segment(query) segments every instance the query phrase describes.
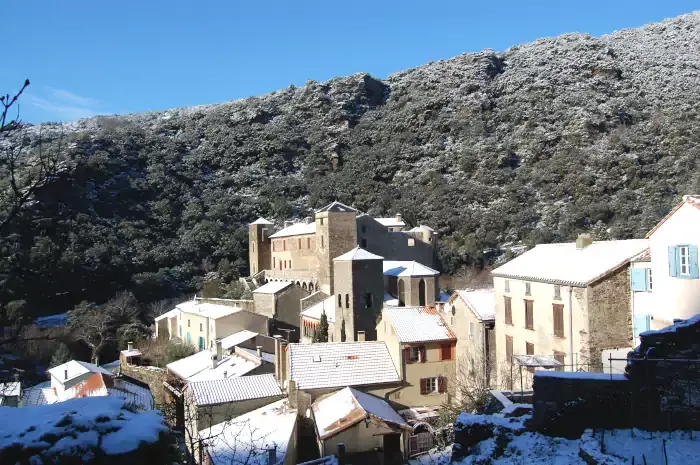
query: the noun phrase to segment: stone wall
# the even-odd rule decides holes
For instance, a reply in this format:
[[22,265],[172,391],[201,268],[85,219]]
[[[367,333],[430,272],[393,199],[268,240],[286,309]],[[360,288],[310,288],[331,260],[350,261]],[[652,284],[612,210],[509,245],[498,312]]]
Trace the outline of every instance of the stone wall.
[[125,375],[148,385],[153,396],[156,406],[166,404],[166,395],[163,383],[166,379],[167,369],[147,366],[144,367],[132,365],[128,365],[124,359],[120,356],[120,371]]
[[588,353],[581,353],[582,358],[587,356],[592,367],[597,367],[602,364],[601,351],[605,349],[631,346],[633,339],[631,308],[631,299],[629,267],[623,266],[617,271],[600,281],[589,286],[587,293],[589,327]]
[[630,414],[632,383],[623,375],[614,375],[579,372],[554,372],[536,371],[534,378],[533,415],[531,425],[540,432],[573,438],[578,438],[586,428],[627,428],[632,426]]
[[427,243],[417,238],[410,236],[404,232],[392,232],[368,215],[359,215],[357,219],[357,243],[363,248],[388,260],[401,260],[416,261],[427,266],[435,267],[435,248],[433,243]]

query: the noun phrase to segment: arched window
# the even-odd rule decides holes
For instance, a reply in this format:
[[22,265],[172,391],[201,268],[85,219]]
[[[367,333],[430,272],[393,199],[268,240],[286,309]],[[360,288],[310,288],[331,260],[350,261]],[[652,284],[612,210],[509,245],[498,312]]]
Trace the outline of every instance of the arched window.
[[419,306],[425,306],[426,304],[426,284],[422,277],[419,283]]
[[338,307],[341,307],[342,309],[342,295],[340,294],[338,294]]
[[405,306],[405,287],[404,280],[399,278],[398,283],[398,296],[399,306]]
[[349,294],[346,294],[345,297],[346,308],[349,308],[350,304],[349,298]]

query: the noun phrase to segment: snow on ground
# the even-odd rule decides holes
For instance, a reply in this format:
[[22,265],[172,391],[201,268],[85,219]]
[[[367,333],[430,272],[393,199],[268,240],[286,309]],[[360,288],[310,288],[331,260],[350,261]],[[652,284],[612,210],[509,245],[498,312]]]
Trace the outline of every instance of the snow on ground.
[[[604,435],[599,431],[595,432],[588,430],[582,435],[581,442],[585,450],[596,458],[601,455],[601,438],[603,438],[605,455],[618,459],[617,463],[624,464],[641,464],[684,464],[697,463],[700,452],[700,432],[679,431],[667,432],[649,432],[636,429],[632,430],[626,429],[624,430],[606,430]],[[668,462],[664,456],[664,446],[668,457]]]
[[449,446],[444,449],[432,449],[429,451],[412,459],[409,459],[409,465],[447,465],[450,461],[452,449],[453,447]]
[[161,415],[157,411],[135,412],[127,409],[123,399],[108,397],[86,397],[55,404],[21,408],[0,407],[0,451],[14,445],[18,445],[25,450],[31,450],[44,457],[55,455],[79,455],[85,458],[93,457],[99,446],[101,452],[109,455],[127,453],[135,450],[143,443],[153,443],[158,441],[161,433],[168,430]]

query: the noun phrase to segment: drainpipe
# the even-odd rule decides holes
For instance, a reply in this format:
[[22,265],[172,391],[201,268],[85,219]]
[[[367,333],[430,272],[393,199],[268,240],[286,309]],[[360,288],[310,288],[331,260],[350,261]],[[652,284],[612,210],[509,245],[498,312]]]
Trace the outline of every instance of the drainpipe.
[[570,285],[569,288],[569,349],[570,363],[572,364],[571,371],[574,371],[573,362],[573,307],[572,302],[573,304],[572,294],[573,290],[573,286]]

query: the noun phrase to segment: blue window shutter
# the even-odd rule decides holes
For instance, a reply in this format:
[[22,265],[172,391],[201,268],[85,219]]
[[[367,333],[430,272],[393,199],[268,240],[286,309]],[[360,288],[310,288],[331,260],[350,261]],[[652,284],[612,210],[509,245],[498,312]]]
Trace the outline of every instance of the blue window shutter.
[[633,319],[633,329],[634,337],[639,337],[639,333],[646,331],[646,315],[635,315]]
[[689,263],[690,267],[689,270],[690,274],[690,278],[694,279],[698,279],[699,275],[698,264],[698,251],[697,246],[693,245],[689,245],[689,253],[690,259]]
[[669,246],[668,251],[669,275],[676,278],[679,274],[678,253],[679,255],[678,246]]
[[646,273],[645,269],[641,268],[631,268],[630,276],[631,282],[631,287],[632,291],[646,291]]

